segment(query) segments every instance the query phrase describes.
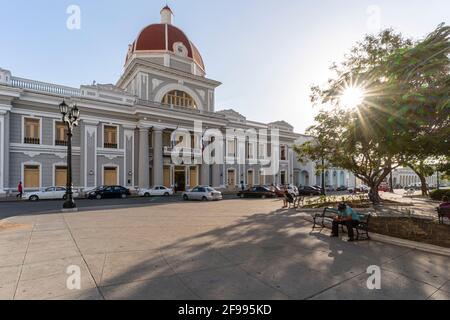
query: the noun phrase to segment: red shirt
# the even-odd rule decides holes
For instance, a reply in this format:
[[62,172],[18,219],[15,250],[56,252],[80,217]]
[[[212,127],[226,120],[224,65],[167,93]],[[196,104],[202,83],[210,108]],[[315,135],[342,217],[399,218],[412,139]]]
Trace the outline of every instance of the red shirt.
[[23,190],[22,184],[19,184],[18,187],[18,191],[20,192],[24,191]]
[[448,202],[446,203],[442,203],[440,206],[440,208],[450,208],[450,203]]

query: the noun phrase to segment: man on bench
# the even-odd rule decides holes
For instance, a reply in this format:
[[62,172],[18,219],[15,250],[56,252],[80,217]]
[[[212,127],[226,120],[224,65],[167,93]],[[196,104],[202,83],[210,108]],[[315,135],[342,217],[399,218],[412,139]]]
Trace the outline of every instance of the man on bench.
[[339,215],[334,219],[332,226],[332,237],[339,237],[339,225],[345,225],[348,230],[349,242],[354,242],[354,228],[358,226],[360,222],[360,218],[358,214],[350,207],[343,203],[338,206]]

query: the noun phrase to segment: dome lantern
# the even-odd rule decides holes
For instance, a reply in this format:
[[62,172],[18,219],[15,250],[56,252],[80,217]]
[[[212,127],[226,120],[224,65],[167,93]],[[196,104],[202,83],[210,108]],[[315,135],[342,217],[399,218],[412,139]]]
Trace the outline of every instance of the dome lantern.
[[161,23],[164,24],[172,24],[172,19],[173,13],[169,6],[165,6],[161,11]]

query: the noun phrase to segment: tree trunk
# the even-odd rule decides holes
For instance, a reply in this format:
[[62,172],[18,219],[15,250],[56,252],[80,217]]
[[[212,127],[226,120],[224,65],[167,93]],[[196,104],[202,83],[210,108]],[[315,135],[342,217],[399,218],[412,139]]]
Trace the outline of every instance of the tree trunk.
[[426,179],[423,175],[419,174],[418,174],[421,181],[421,184],[422,196],[427,196],[429,195],[428,188],[427,184]]
[[381,202],[381,196],[380,198],[378,187],[379,187],[379,183],[373,182],[369,184],[370,189],[369,193],[369,197],[370,201],[374,204],[380,204]]

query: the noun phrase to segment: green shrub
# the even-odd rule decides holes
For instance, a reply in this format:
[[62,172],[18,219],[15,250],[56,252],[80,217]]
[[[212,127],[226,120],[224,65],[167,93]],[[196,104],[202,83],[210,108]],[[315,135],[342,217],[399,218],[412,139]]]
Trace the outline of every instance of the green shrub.
[[446,196],[450,198],[450,190],[444,190],[440,189],[442,190],[435,190],[430,193],[430,196],[433,200],[442,201],[443,197]]

